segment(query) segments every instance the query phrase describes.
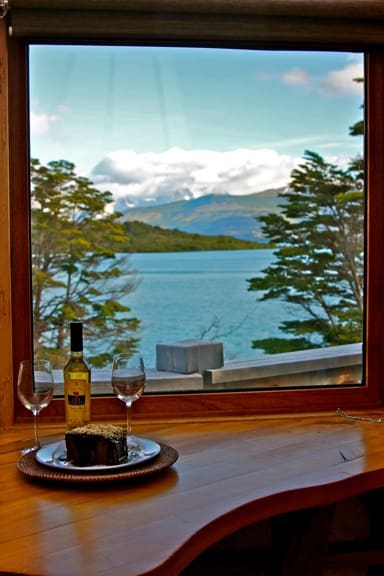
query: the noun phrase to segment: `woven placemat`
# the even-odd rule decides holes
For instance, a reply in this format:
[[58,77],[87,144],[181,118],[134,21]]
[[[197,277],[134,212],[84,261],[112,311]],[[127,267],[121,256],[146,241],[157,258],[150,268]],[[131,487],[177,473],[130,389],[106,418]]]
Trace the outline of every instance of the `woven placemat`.
[[35,451],[22,455],[17,462],[17,467],[20,472],[31,479],[49,482],[72,483],[86,483],[91,484],[107,482],[118,482],[142,478],[151,475],[158,473],[168,468],[174,464],[178,458],[178,452],[170,446],[159,442],[160,448],[159,454],[154,458],[143,463],[124,469],[111,470],[87,472],[65,470],[49,468],[38,462],[35,457]]

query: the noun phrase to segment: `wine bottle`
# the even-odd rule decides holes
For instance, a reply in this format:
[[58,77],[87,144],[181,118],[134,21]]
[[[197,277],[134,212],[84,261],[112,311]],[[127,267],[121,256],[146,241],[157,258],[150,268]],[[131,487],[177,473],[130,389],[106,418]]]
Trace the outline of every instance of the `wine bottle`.
[[63,370],[64,379],[65,412],[67,429],[71,429],[80,426],[82,426],[90,422],[90,410],[91,396],[90,391],[91,371],[83,356],[83,326],[81,322],[70,322],[70,357]]

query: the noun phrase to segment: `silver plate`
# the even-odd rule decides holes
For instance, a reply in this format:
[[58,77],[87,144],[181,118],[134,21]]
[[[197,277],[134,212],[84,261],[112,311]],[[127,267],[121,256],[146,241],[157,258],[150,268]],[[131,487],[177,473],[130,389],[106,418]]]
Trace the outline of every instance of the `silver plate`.
[[153,458],[159,454],[161,448],[159,444],[152,440],[139,437],[134,437],[135,441],[140,445],[143,453],[135,455],[131,460],[115,465],[110,465],[76,466],[66,459],[66,446],[64,440],[47,444],[42,447],[36,452],[35,457],[38,462],[43,465],[51,468],[63,470],[83,472],[97,472],[119,470],[140,464]]

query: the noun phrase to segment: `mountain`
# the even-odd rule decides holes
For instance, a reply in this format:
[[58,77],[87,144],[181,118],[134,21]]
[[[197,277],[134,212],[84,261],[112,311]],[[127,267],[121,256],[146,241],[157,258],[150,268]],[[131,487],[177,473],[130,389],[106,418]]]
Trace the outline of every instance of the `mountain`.
[[261,224],[256,217],[272,212],[279,212],[279,206],[281,199],[277,195],[285,190],[281,188],[243,196],[223,195],[215,195],[211,194],[194,199],[178,201],[160,205],[144,207],[128,208],[123,209],[123,201],[116,206],[123,214],[123,222],[138,221],[168,229],[177,229],[184,232],[209,236],[218,235],[231,236],[235,238],[256,242],[266,241],[261,232]]

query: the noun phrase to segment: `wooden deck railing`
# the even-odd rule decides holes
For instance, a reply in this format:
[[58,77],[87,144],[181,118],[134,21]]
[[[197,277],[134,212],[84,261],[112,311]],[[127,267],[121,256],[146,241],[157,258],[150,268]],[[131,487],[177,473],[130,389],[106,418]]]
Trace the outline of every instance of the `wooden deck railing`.
[[[147,368],[147,382],[146,393],[167,392],[237,390],[276,387],[299,387],[361,384],[362,372],[362,344],[351,344],[347,345],[271,355],[258,356],[252,359],[227,361],[221,369],[205,370],[203,374],[198,373],[186,374],[159,371],[153,368]],[[111,369],[93,369],[92,374],[92,391],[94,395],[108,394],[112,393],[111,384]],[[63,395],[63,381],[62,370],[54,371],[56,386],[56,396]]]

